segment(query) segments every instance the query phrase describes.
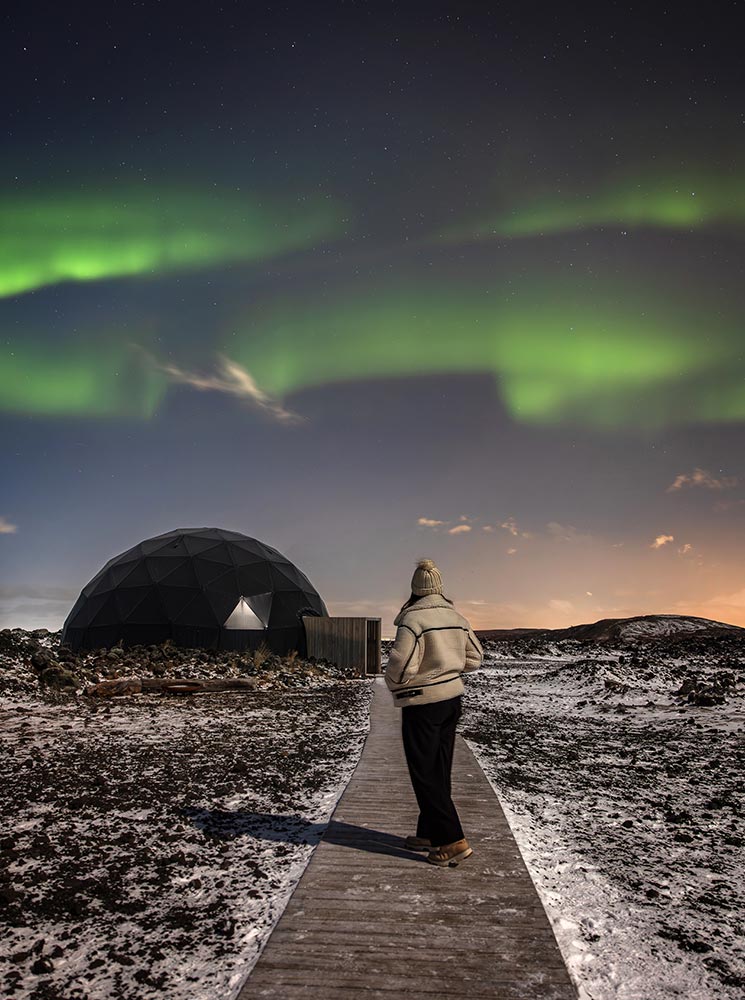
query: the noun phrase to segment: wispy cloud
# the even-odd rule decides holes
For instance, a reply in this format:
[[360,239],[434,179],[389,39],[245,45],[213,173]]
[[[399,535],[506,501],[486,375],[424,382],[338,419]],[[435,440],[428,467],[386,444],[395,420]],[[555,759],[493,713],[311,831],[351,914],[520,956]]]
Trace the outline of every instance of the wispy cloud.
[[721,606],[740,609],[745,609],[745,588],[733,593],[718,595],[705,600],[702,603],[707,606]]
[[519,528],[515,521],[514,517],[510,516],[498,526],[506,530],[515,537],[521,537],[528,538],[532,537],[532,534]]
[[692,543],[685,543],[680,547],[678,548],[678,552],[681,556],[687,554],[692,551]]
[[221,353],[217,355],[217,369],[214,373],[206,374],[189,371],[171,362],[162,362],[140,345],[132,343],[132,347],[138,349],[148,360],[151,365],[169,376],[171,382],[187,385],[200,391],[215,391],[235,396],[248,402],[281,423],[290,424],[305,423],[307,418],[284,407],[280,401],[261,388],[247,369]]
[[678,491],[687,487],[702,487],[708,489],[720,490],[735,487],[740,480],[735,476],[726,476],[716,477],[706,470],[696,467],[692,473],[684,473],[677,475],[674,481],[667,487],[666,492]]
[[654,549],[658,549],[671,542],[675,540],[673,535],[662,534],[657,536],[653,542],[648,546]]
[[677,601],[674,606],[680,614],[693,614],[719,621],[738,625],[745,626],[745,588],[736,591],[727,593],[720,593],[698,602],[684,601]]
[[56,630],[60,628],[80,592],[80,588],[52,585],[36,585],[28,583],[13,584],[0,584],[0,627],[18,627],[28,629],[43,627]]
[[[442,520],[424,517],[420,517],[416,520],[418,525],[426,528],[430,528],[436,531],[452,523],[448,520]],[[459,523],[454,526],[446,529],[448,534],[454,535],[466,533],[472,530],[471,524],[463,523],[471,519],[464,515],[460,515]]]
[[548,603],[549,608],[565,613],[569,613],[570,611],[574,610],[574,606],[571,601],[562,599],[550,599]]
[[[444,520],[425,517],[419,517],[416,522],[420,527],[430,528],[436,531],[442,528],[449,534],[462,534],[478,528],[479,518],[464,514],[460,514],[454,527],[448,527],[453,524],[453,520]],[[533,538],[532,532],[520,530],[513,517],[509,517],[504,521],[496,525],[492,524],[480,524],[481,531],[488,533],[494,533],[499,528],[505,529],[514,537]]]
[[582,533],[574,525],[565,525],[555,521],[547,522],[546,528],[549,535],[558,540],[565,541],[585,541],[590,540],[593,536],[588,533]]
[[745,506],[745,499],[741,498],[742,499],[720,500],[716,501],[713,506],[713,510],[718,511],[723,511]]
[[22,583],[16,585],[0,584],[0,600],[25,599],[62,600],[66,601],[76,599],[80,593],[80,588],[65,586],[26,584]]
[[506,551],[508,555],[512,555],[516,554],[518,550],[515,548],[510,548]]
[[0,516],[0,534],[6,534],[17,533],[17,525],[10,523],[4,516]]

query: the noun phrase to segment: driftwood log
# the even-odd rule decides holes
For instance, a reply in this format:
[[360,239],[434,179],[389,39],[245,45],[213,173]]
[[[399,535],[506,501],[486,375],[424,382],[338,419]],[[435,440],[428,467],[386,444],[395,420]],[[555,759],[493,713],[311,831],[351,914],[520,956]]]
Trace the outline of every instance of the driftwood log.
[[257,689],[256,681],[252,678],[206,679],[172,678],[161,679],[156,678],[118,678],[88,686],[84,691],[85,695],[96,697],[109,697],[134,694],[151,691],[175,694],[184,694],[200,692],[217,692],[231,690],[251,691]]

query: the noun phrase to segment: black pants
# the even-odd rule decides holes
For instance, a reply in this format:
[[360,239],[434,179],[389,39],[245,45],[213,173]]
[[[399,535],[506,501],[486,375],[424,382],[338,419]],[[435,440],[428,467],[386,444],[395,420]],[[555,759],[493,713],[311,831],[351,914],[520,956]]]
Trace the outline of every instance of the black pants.
[[402,738],[411,781],[420,810],[417,825],[416,836],[430,839],[433,845],[438,846],[452,843],[464,837],[458,814],[451,797],[451,774],[456,724],[462,713],[461,703],[462,694],[450,699],[402,708]]

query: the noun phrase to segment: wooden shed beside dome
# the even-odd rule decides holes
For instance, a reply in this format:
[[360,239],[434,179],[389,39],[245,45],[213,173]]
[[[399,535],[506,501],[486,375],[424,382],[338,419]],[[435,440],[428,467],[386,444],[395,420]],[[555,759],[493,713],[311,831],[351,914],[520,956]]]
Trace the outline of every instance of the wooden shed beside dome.
[[381,634],[381,619],[361,617],[303,616],[306,638],[307,655],[318,659],[324,658],[360,676],[376,675],[382,673]]

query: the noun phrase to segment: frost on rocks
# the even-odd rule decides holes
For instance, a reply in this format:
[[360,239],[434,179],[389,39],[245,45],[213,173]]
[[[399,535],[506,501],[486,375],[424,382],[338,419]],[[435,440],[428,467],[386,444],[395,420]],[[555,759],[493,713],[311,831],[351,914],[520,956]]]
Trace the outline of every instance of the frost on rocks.
[[551,656],[542,642],[531,656],[501,643],[486,642],[483,669],[467,676],[461,733],[479,761],[500,800],[582,1000],[739,1000],[745,993],[745,947],[742,930],[745,907],[743,804],[745,645],[720,647],[681,656],[679,646],[667,652],[662,645],[633,648],[564,643],[561,657]]
[[180,697],[146,694],[102,701],[86,698],[77,690],[48,692],[37,684],[27,658],[20,663],[6,650],[0,666],[8,681],[0,698],[0,812],[4,818],[0,835],[0,994],[4,998],[84,1000],[211,999],[236,996],[300,877],[357,762],[369,728],[370,680],[333,677],[329,671],[306,672],[298,686],[258,674],[261,690]]

